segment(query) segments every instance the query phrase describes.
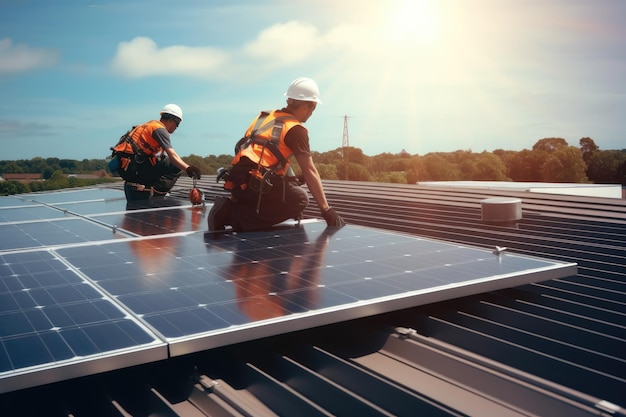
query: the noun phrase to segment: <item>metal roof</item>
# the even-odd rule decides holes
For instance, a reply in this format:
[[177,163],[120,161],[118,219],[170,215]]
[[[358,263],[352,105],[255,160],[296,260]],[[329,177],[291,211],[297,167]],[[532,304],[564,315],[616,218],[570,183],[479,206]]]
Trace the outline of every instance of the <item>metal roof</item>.
[[[349,223],[386,229],[458,243],[485,247],[504,246],[509,251],[579,264],[575,276],[504,289],[222,347],[154,363],[41,386],[0,395],[0,409],[20,410],[20,415],[174,415],[191,416],[214,415],[496,415],[500,416],[533,415],[625,415],[626,357],[626,204],[625,200],[494,190],[426,187],[392,184],[325,181],[328,198]],[[485,224],[481,219],[481,200],[493,197],[512,197],[522,199],[523,218],[514,225]],[[222,192],[210,177],[199,184],[211,196]],[[181,180],[176,195],[185,198],[191,181]],[[305,215],[319,216],[313,201]]]

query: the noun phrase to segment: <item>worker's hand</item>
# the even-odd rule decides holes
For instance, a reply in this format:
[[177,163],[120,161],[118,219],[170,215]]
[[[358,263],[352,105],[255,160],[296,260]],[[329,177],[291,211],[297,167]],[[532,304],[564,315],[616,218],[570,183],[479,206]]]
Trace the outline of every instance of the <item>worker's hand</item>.
[[186,168],[186,172],[188,176],[193,178],[194,177],[198,179],[202,178],[201,177],[201,172],[199,168],[191,165]]
[[343,218],[339,215],[337,213],[331,206],[329,209],[321,213],[326,222],[328,227],[332,227],[339,228],[343,227],[346,224]]

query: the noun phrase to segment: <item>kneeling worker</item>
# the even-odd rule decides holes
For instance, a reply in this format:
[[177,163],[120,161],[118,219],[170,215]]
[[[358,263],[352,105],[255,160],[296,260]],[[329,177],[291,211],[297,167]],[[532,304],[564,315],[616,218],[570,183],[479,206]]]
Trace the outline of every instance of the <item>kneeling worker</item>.
[[124,189],[127,201],[131,201],[147,199],[152,195],[164,195],[172,189],[181,174],[181,170],[186,172],[189,177],[201,178],[200,169],[186,163],[176,152],[172,146],[170,136],[183,120],[182,109],[177,104],[168,104],[160,111],[160,120],[153,120],[135,127],[120,139],[117,145],[112,149],[119,162],[117,172],[125,181]]
[[245,135],[238,143],[235,150],[236,154],[223,187],[231,192],[231,197],[217,197],[208,217],[208,227],[210,231],[219,231],[230,225],[236,231],[249,231],[265,229],[289,219],[299,219],[309,200],[306,190],[302,188],[290,168],[290,159],[292,155],[296,158],[308,187],[329,227],[342,227],[346,223],[327,202],[319,173],[312,159],[307,129],[303,125],[309,118],[320,101],[318,85],[311,78],[301,77],[293,81],[285,94],[287,98],[287,106],[281,109],[261,113],[250,125]]

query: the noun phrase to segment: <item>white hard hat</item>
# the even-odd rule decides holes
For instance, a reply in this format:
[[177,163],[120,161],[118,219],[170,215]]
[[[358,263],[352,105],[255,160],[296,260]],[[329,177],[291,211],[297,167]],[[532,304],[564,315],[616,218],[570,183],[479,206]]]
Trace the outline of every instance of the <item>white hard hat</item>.
[[183,114],[181,109],[178,105],[174,104],[168,104],[163,107],[163,108],[160,113],[161,115],[166,114],[172,115],[178,117],[182,123],[183,118]]
[[292,82],[289,87],[285,95],[286,97],[298,100],[305,101],[312,101],[318,103],[322,103],[319,97],[319,89],[317,83],[313,79],[306,77],[299,77]]

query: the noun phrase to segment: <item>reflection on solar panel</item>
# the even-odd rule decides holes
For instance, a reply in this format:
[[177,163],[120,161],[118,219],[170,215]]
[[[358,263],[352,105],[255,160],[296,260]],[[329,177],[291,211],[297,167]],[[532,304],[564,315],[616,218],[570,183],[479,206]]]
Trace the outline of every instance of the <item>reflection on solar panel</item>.
[[[521,284],[575,275],[576,265],[507,253],[495,254],[490,251],[350,225],[338,230],[327,229],[324,222],[311,221],[298,225],[284,225],[267,232],[213,235],[205,234],[206,211],[175,199],[162,198],[162,204],[128,211],[121,190],[86,189],[50,194],[34,194],[6,203],[0,197],[0,393],[40,384],[167,358],[238,342]],[[27,214],[26,207],[50,210],[50,214]]]

